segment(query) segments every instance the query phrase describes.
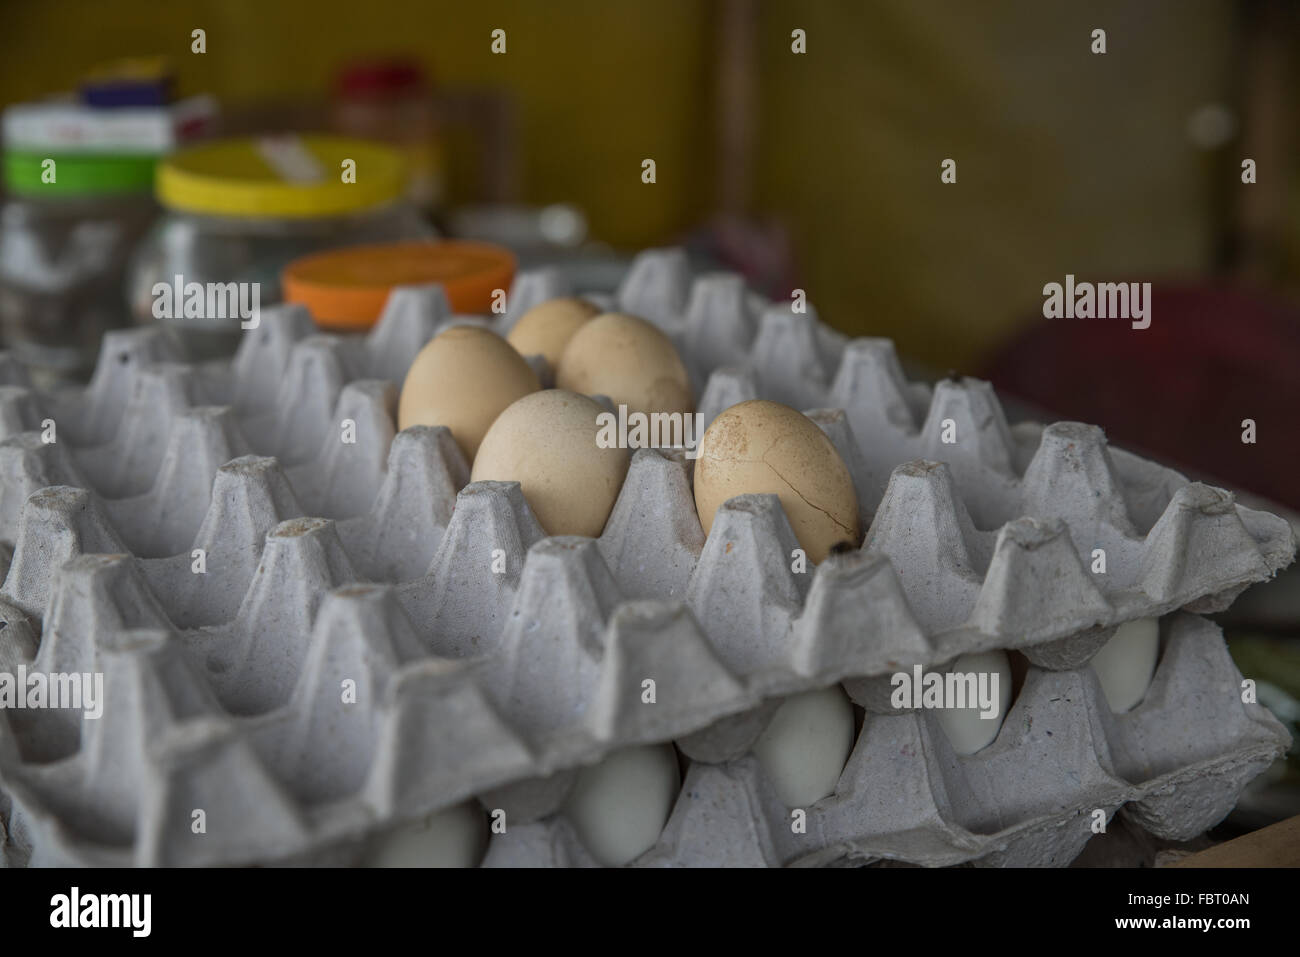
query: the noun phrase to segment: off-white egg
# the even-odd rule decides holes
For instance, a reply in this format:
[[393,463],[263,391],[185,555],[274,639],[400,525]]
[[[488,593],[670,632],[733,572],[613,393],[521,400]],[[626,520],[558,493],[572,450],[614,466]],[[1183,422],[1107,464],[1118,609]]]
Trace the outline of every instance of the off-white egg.
[[553,370],[557,367],[561,356],[569,341],[582,325],[599,313],[599,309],[587,301],[574,297],[562,297],[545,301],[533,307],[521,316],[507,335],[507,341],[523,356],[542,355]]
[[1127,712],[1141,702],[1149,687],[1156,668],[1159,643],[1159,628],[1157,618],[1146,618],[1123,623],[1091,660],[1091,666],[1096,673],[1110,709],[1117,713]]
[[[960,755],[973,755],[996,740],[1011,701],[1013,680],[1010,662],[1006,653],[999,650],[963,655],[956,659],[949,671],[961,675],[973,674],[977,677],[974,686],[967,682],[967,706],[963,708],[940,708],[937,713],[938,720],[955,752]],[[980,701],[981,676],[988,675],[983,686],[990,708],[986,711]],[[971,700],[969,689],[973,687],[975,700]],[[996,676],[997,688],[992,686]]]
[[369,867],[423,867],[460,868],[475,867],[481,862],[486,845],[487,827],[486,815],[477,801],[470,800],[436,813],[420,821],[396,827],[378,838],[369,849],[365,862]]
[[563,351],[556,372],[556,384],[561,388],[589,395],[606,395],[616,406],[624,404],[629,412],[691,413],[695,408],[686,369],[668,337],[649,321],[621,313],[605,313],[589,320],[578,328]]
[[538,377],[522,356],[501,337],[487,330],[471,326],[452,326],[438,335],[422,348],[409,369],[401,391],[398,414],[399,430],[414,425],[442,425],[448,427],[469,461],[473,461],[482,439],[497,416],[515,400],[540,389]]
[[789,807],[806,807],[833,793],[854,741],[854,717],[851,703],[841,687],[837,685],[828,688],[791,696],[780,705],[752,749],[781,801]]
[[565,390],[545,390],[522,397],[502,412],[483,438],[471,470],[471,481],[517,481],[536,518],[548,535],[572,535],[598,537],[618,496],[630,462],[627,450],[615,447],[603,448],[598,444],[598,416],[607,410],[590,398]]
[[777,495],[801,547],[812,561],[821,562],[838,542],[859,546],[861,537],[856,495],[849,470],[829,439],[812,420],[788,406],[765,400],[749,400],[725,409],[706,430],[700,442],[694,475],[694,492],[699,519],[707,535],[716,512],[725,501],[738,495],[769,493]]
[[680,787],[679,770],[675,751],[670,744],[633,747],[614,752],[598,764],[580,770],[565,805],[565,812],[584,846],[598,862],[606,866],[620,866],[630,862],[654,846],[669,817]]

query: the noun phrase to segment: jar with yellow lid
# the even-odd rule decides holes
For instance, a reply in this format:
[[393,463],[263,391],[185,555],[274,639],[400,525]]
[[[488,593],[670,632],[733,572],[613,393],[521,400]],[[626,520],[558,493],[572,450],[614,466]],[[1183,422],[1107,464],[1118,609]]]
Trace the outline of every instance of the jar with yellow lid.
[[296,135],[221,141],[174,154],[158,167],[155,192],[166,213],[140,245],[132,265],[128,293],[134,317],[142,323],[161,322],[181,338],[191,358],[206,358],[228,354],[237,346],[241,331],[257,326],[257,309],[281,301],[280,274],[286,263],[309,252],[357,244],[433,238],[433,229],[405,198],[405,163],[396,151],[380,144],[330,136]]

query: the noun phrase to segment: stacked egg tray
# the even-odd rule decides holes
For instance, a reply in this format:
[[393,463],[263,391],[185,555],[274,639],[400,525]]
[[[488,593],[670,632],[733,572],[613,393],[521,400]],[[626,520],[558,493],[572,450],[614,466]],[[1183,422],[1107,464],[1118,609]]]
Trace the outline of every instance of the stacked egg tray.
[[[639,450],[600,538],[545,537],[515,483],[475,482],[445,427],[393,428],[397,388],[417,350],[447,323],[470,321],[504,329],[532,304],[569,291],[554,271],[521,274],[502,319],[450,317],[437,287],[399,289],[367,336],[321,335],[297,307],[267,308],[231,362],[183,364],[157,328],[109,334],[88,387],[50,394],[31,389],[21,365],[0,356],[0,670],[103,673],[105,709],[98,721],[69,710],[0,710],[0,845],[13,865],[357,864],[380,833],[471,797],[506,813],[507,831],[491,838],[484,864],[592,864],[560,810],[577,769],[623,746],[674,740],[690,764],[662,838],[636,864],[823,865],[893,859],[923,864],[1066,864],[1117,809],[1161,838],[1190,838],[1226,815],[1245,784],[1288,748],[1288,735],[1261,706],[1242,702],[1241,680],[1215,627],[1201,618],[1292,561],[1296,541],[1285,520],[1234,504],[1231,496],[1107,445],[1099,429],[1071,423],[1009,427],[988,384],[960,378],[929,386],[905,381],[888,340],[846,340],[807,312],[761,302],[733,275],[690,276],[680,251],[642,253],[616,295],[590,298],[651,319],[673,337],[695,382],[706,421],[732,403],[760,395],[808,410],[849,464],[868,531],[864,545],[805,568],[777,497],[745,494],[723,505],[706,539],[694,511],[690,459],[679,451]],[[835,793],[804,810],[782,807],[747,752],[784,696],[839,683],[860,707],[861,729]],[[1031,664],[995,743],[971,757],[954,755],[932,714],[889,707],[889,674],[987,649],[1016,649]],[[1086,662],[1122,622],[1165,616],[1153,686],[1133,712],[1112,715]]]

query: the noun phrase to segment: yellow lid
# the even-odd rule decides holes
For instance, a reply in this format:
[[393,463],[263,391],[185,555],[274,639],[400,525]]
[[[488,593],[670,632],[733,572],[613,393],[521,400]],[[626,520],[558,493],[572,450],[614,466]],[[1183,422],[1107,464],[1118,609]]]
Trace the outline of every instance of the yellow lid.
[[210,215],[267,218],[313,218],[344,215],[393,201],[402,194],[405,182],[405,162],[397,150],[367,141],[330,136],[294,135],[219,141],[174,153],[158,166],[156,185],[158,200],[169,208]]

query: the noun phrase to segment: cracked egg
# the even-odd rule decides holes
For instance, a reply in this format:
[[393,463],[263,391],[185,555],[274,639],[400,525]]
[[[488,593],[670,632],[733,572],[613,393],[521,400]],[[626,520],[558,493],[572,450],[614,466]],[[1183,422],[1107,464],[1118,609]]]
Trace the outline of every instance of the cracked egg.
[[857,500],[849,470],[830,441],[814,422],[792,407],[765,400],[749,400],[727,408],[710,424],[701,441],[695,466],[694,493],[699,518],[706,534],[710,531],[716,510],[727,500],[743,494],[777,494],[800,546],[813,562],[822,562],[837,544],[848,541],[855,548],[862,542]]

